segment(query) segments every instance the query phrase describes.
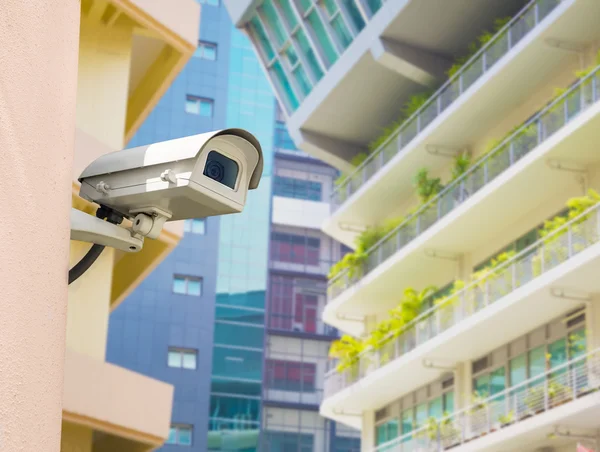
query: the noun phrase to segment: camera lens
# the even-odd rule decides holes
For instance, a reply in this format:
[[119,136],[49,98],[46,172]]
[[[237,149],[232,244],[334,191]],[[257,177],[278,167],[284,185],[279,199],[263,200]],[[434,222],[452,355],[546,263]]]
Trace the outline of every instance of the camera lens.
[[222,182],[225,172],[223,165],[219,162],[214,160],[207,160],[205,170],[205,174],[212,179],[217,180],[215,181]]
[[226,186],[234,190],[239,172],[239,167],[237,162],[212,149],[208,154],[203,174],[209,178]]

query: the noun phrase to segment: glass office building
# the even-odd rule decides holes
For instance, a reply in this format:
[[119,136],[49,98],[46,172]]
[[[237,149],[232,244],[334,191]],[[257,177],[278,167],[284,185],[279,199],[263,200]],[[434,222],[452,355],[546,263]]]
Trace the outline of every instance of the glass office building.
[[[276,154],[306,161],[307,156],[295,150],[260,61],[244,33],[233,26],[224,6],[215,0],[203,2],[199,48],[128,146],[132,147],[228,127],[242,127],[254,133],[263,147],[264,169],[259,188],[250,192],[242,214],[186,221],[185,234],[177,248],[156,268],[110,317],[107,360],[174,385],[175,389],[171,434],[163,451],[204,451],[337,452],[358,452],[358,440],[353,432],[343,434],[318,415],[318,400],[322,393],[322,381],[328,345],[335,332],[317,320],[319,307],[324,301],[324,279],[331,257],[315,255],[315,231],[305,227],[300,234],[288,228],[274,230],[271,219],[273,197],[322,202],[328,195],[332,169],[310,158],[310,164],[330,178],[328,183],[307,182],[304,177],[287,177],[284,170],[273,179]],[[277,359],[277,347],[286,346],[281,340],[301,326],[303,331],[289,343],[299,351],[286,350],[287,357]],[[294,275],[280,266],[298,263],[302,252],[303,268]],[[295,405],[281,404],[281,393],[286,398],[302,395]],[[293,302],[301,285],[303,301]],[[326,238],[318,238],[318,251]],[[271,421],[280,413],[286,417]]]

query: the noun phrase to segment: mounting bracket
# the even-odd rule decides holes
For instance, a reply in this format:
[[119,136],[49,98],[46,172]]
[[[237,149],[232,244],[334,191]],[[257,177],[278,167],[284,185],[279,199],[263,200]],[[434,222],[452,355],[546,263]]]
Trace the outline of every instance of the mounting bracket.
[[445,260],[458,261],[460,260],[461,255],[457,253],[453,253],[439,250],[431,249],[425,249],[424,252],[427,257],[441,259]]
[[144,238],[130,229],[124,228],[71,207],[70,224],[70,239],[80,241],[102,245],[130,253],[139,251],[143,248]]
[[429,154],[442,157],[453,158],[462,153],[471,153],[467,147],[458,147],[452,146],[438,145],[428,144],[426,146],[426,150]]
[[584,65],[584,53],[586,47],[584,43],[564,40],[553,38],[547,38],[545,41],[546,45],[553,48],[571,53],[577,54],[579,58],[581,67],[585,66]]
[[359,233],[363,232],[367,229],[365,226],[357,225],[350,223],[342,222],[338,222],[338,226],[341,230],[346,231]]
[[423,359],[422,361],[422,365],[423,367],[431,369],[446,370],[455,372],[457,368],[454,364],[454,366],[435,364],[433,360],[429,359]]
[[573,301],[578,301],[586,303],[590,303],[592,301],[592,297],[589,293],[581,292],[577,292],[569,289],[557,288],[554,287],[550,289],[550,295],[556,298],[558,298]]
[[571,162],[563,161],[556,159],[549,159],[546,163],[550,169],[560,171],[571,173],[575,174],[576,181],[580,184],[583,192],[585,194],[587,186],[587,178],[588,174],[587,170],[580,165]]

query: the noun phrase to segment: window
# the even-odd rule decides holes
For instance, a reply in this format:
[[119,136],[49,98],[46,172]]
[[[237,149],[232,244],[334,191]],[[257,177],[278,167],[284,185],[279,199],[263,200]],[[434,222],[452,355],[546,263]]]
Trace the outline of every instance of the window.
[[343,49],[346,49],[351,42],[353,38],[346,24],[342,14],[339,8],[334,0],[322,0],[321,7],[329,22],[331,27],[337,38],[339,43]]
[[194,234],[205,235],[206,231],[206,220],[202,218],[203,219],[195,219],[185,220],[184,225],[184,232],[190,232]]
[[175,294],[189,295],[196,296],[201,296],[202,292],[202,278],[189,276],[175,275],[173,281],[173,287],[172,289]]
[[398,436],[399,424],[397,419],[393,419],[387,421],[380,425],[376,426],[376,444],[378,446],[394,439]]
[[275,389],[287,391],[304,392],[315,392],[315,383],[316,363],[289,361],[268,359],[266,364],[267,370],[267,386],[271,389]]
[[213,100],[189,95],[185,97],[186,99],[185,109],[186,113],[198,115],[206,117],[212,117],[213,113]]
[[192,445],[192,425],[171,425],[168,438],[166,444],[190,446]]
[[294,263],[317,266],[320,260],[320,239],[316,238],[282,233],[273,232],[271,235],[271,258],[276,261]]
[[[268,324],[270,328],[288,331],[304,332],[314,334],[323,334],[323,326],[319,321],[320,313],[320,299],[323,306],[326,295],[326,283],[314,280],[280,275],[273,275],[270,282],[269,320]],[[327,329],[325,334],[330,333]]]
[[322,201],[322,183],[307,180],[303,180],[279,176],[275,176],[273,186],[273,194],[277,196],[314,201]]
[[199,41],[198,46],[193,56],[204,59],[212,61],[216,60],[217,52],[217,45],[213,43],[203,41]]
[[180,368],[193,370],[196,369],[197,361],[197,351],[189,349],[169,348],[168,353],[168,367],[175,368]]
[[220,2],[220,0],[196,0],[199,2],[197,3],[213,6],[219,6]]
[[275,125],[275,133],[274,142],[275,148],[279,149],[292,150],[296,150],[296,147],[286,127],[284,122],[277,121]]

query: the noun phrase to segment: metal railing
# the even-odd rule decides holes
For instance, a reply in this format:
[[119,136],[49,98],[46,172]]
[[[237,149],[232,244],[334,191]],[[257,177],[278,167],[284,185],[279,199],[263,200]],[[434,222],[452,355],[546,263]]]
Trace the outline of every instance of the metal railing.
[[389,336],[387,342],[383,341],[381,347],[368,349],[361,354],[357,362],[342,372],[338,372],[334,369],[327,372],[325,379],[325,398],[349,386],[392,361],[412,351],[421,345],[458,324],[543,274],[551,270],[600,241],[600,204],[597,204],[495,268],[482,278],[474,281],[458,292],[436,301],[434,306],[417,317],[399,332]]
[[461,69],[430,97],[428,101],[412,115],[379,147],[360,165],[337,186],[332,193],[332,209],[335,209],[345,201],[401,151],[423,130],[435,120],[482,76],[486,73],[513,48],[560,4],[561,0],[534,0],[509,22],[485,45],[463,65]]
[[497,431],[595,392],[600,388],[600,350],[596,350],[576,358],[488,398],[477,402],[469,407],[412,432],[403,435],[389,442],[376,447],[372,452],[426,452],[443,451],[488,434],[492,434]]
[[589,74],[575,83],[564,93],[558,97],[506,138],[490,152],[478,161],[463,174],[448,185],[437,195],[404,220],[400,225],[390,232],[367,251],[368,257],[361,270],[353,273],[352,278],[347,270],[342,272],[328,282],[328,299],[334,298],[428,229],[471,197],[481,189],[519,161],[548,138],[600,99],[600,65]]

